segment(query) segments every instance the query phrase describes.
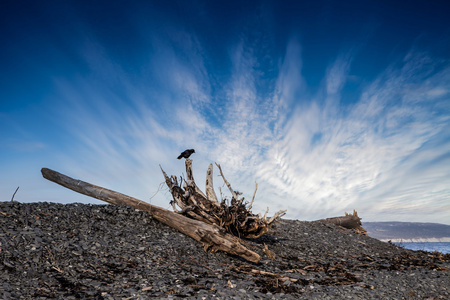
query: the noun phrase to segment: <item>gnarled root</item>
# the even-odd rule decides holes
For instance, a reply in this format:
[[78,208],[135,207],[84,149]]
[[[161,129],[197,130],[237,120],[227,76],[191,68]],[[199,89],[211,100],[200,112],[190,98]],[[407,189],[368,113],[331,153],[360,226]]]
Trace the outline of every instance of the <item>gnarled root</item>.
[[[171,203],[175,211],[191,218],[199,220],[209,224],[217,225],[225,229],[225,231],[239,237],[252,238],[257,238],[268,232],[275,222],[283,216],[286,211],[280,211],[268,220],[266,214],[262,217],[252,213],[251,209],[254,199],[256,193],[257,185],[250,203],[244,202],[244,198],[239,196],[242,194],[232,189],[231,185],[226,179],[220,165],[216,163],[221,176],[231,193],[232,197],[228,204],[224,198],[219,202],[214,192],[212,178],[212,165],[210,165],[207,172],[206,196],[197,186],[193,177],[192,164],[192,160],[186,158],[186,172],[188,179],[183,183],[183,188],[179,186],[175,176],[169,177],[161,167],[166,183],[172,193],[173,199]],[[176,209],[177,205],[181,210]]]

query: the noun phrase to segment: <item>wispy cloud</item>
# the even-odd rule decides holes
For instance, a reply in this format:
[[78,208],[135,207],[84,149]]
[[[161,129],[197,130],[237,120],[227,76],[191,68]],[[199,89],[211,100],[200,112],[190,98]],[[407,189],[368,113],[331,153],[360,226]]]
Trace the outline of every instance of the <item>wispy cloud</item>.
[[45,148],[46,147],[45,143],[38,141],[30,141],[22,139],[15,138],[11,138],[9,139],[3,140],[3,144],[2,147],[5,147],[18,152],[21,153],[33,152],[41,150]]
[[[401,67],[392,67],[364,89],[359,101],[351,107],[335,106],[333,112],[327,104],[321,105],[314,102],[299,106],[284,128],[280,141],[273,149],[258,174],[265,184],[271,185],[275,191],[273,199],[286,199],[279,206],[288,205],[292,214],[300,218],[321,217],[342,214],[344,210],[363,209],[362,214],[372,218],[396,219],[406,210],[409,216],[416,214],[429,221],[444,221],[448,216],[448,205],[442,199],[448,199],[450,190],[443,183],[450,174],[448,155],[448,142],[437,145],[431,157],[442,157],[442,164],[430,164],[422,152],[426,144],[443,135],[449,126],[448,109],[441,117],[435,107],[442,106],[442,101],[448,101],[444,96],[448,68],[439,72],[434,72],[431,59],[423,56],[408,55]],[[338,61],[330,68],[325,81],[326,94],[339,94],[350,66],[347,62]],[[442,100],[436,100],[434,91],[443,91],[438,93]],[[429,217],[421,215],[424,211],[430,212]],[[276,204],[277,200],[267,201]]]

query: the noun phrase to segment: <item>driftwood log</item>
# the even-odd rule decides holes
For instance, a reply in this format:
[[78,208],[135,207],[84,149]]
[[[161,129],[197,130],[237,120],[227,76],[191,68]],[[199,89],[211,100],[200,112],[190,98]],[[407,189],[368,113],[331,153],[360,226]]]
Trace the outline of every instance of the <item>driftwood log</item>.
[[[126,205],[131,206],[137,209],[149,212],[155,219],[189,236],[203,244],[205,251],[210,250],[211,252],[222,251],[239,256],[247,260],[255,263],[260,260],[260,255],[248,249],[241,244],[239,238],[228,233],[214,222],[208,222],[213,218],[207,215],[194,219],[187,217],[182,214],[173,212],[120,193],[101,187],[79,180],[72,178],[44,167],[41,171],[44,178],[77,192],[115,205]],[[194,195],[205,195],[195,190],[191,184],[190,192]],[[172,194],[184,193],[172,185]],[[206,202],[202,205],[219,206],[211,201]],[[186,213],[191,217],[193,212],[186,209]]]
[[362,227],[361,219],[358,215],[356,211],[354,209],[353,214],[348,214],[346,211],[344,216],[329,218],[318,220],[315,222],[322,222],[334,224],[345,228],[348,229],[354,230],[359,233],[363,235],[367,235],[367,231]]
[[206,182],[206,195],[199,189],[195,182],[192,169],[192,160],[186,159],[185,163],[186,167],[186,180],[180,179],[180,183],[176,176],[169,177],[163,169],[161,168],[165,181],[171,192],[173,197],[171,204],[175,212],[203,222],[223,228],[229,233],[239,237],[252,238],[257,238],[269,232],[277,220],[283,216],[286,211],[280,211],[276,213],[271,218],[267,218],[267,210],[264,216],[253,214],[251,210],[257,188],[257,184],[251,203],[245,202],[244,197],[240,197],[241,193],[234,190],[224,176],[221,166],[215,163],[225,184],[231,193],[231,200],[223,199],[219,202],[213,188],[213,166],[211,163],[207,171]]

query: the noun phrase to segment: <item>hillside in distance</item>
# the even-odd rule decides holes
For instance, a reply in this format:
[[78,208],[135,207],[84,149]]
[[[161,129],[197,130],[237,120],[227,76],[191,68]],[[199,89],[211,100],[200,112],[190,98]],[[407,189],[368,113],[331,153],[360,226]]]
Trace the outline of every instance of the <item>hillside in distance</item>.
[[450,242],[450,225],[435,223],[402,222],[364,222],[363,226],[367,231],[369,236],[384,241],[390,240],[393,242]]

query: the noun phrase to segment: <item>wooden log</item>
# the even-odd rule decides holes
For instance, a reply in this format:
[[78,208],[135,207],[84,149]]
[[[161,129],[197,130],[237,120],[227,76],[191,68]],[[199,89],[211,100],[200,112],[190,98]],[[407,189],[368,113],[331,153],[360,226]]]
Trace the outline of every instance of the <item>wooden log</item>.
[[320,222],[331,223],[348,229],[352,229],[356,228],[361,225],[360,219],[351,215],[347,215],[349,216],[344,216],[329,218],[318,220],[318,222]]
[[255,263],[260,260],[260,256],[256,253],[246,248],[240,243],[240,239],[230,234],[226,233],[224,229],[218,226],[205,223],[197,220],[191,219],[182,215],[145,202],[129,196],[101,187],[79,180],[77,180],[47,168],[42,168],[41,172],[43,177],[76,192],[116,205],[127,205],[150,213],[157,220],[189,236],[203,244],[205,251],[210,250],[211,252],[222,251],[239,256],[247,260]]
[[368,234],[367,233],[366,231],[362,226],[361,219],[358,215],[356,211],[354,209],[353,214],[351,214],[345,213],[345,216],[344,216],[329,218],[318,220],[315,222],[322,222],[334,224],[348,229],[354,229],[358,232],[364,235]]

